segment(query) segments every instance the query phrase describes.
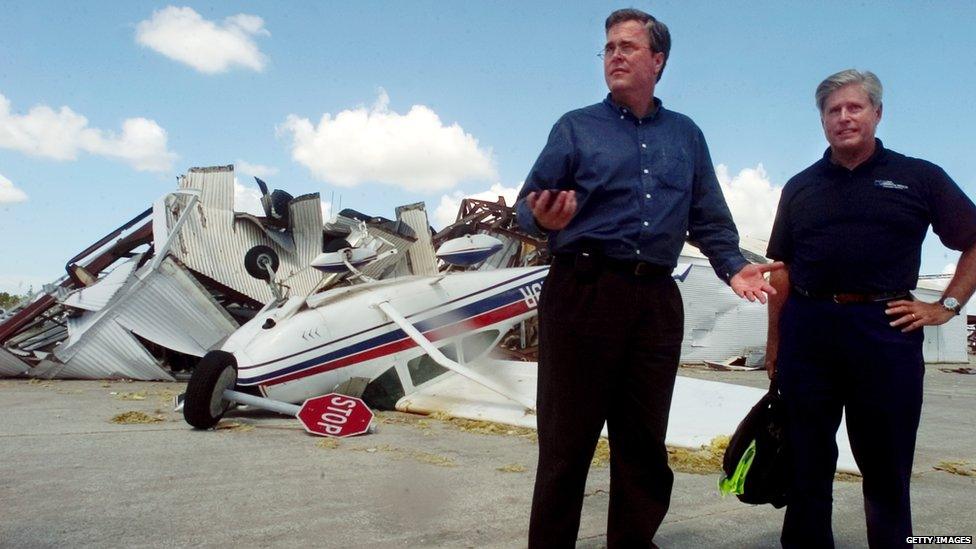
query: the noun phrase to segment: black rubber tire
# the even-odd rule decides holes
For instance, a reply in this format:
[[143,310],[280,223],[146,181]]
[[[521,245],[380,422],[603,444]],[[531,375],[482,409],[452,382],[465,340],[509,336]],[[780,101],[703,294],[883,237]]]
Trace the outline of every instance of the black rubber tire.
[[253,277],[262,280],[269,280],[271,275],[262,267],[261,262],[266,258],[270,263],[272,271],[277,271],[279,264],[279,258],[277,254],[271,247],[264,245],[259,245],[251,248],[246,254],[244,260],[245,270]]
[[219,422],[230,403],[221,397],[225,389],[234,389],[237,380],[236,361],[232,354],[222,351],[209,351],[197,365],[188,383],[183,408],[185,421],[196,429],[208,429],[213,427]]

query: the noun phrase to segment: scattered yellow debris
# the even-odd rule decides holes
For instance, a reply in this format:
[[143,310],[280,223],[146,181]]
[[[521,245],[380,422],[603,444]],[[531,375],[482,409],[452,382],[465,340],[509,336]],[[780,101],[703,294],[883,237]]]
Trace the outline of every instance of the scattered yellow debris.
[[966,461],[959,460],[955,461],[942,461],[937,464],[934,469],[957,475],[966,476],[976,476],[976,464],[970,463]]
[[[716,437],[707,445],[694,450],[685,448],[673,447],[668,447],[669,464],[672,469],[679,472],[702,474],[720,473],[725,449],[727,448],[729,441],[729,436],[722,435]],[[600,437],[591,462],[591,468],[605,468],[610,462],[610,447],[608,439]]]
[[316,444],[317,447],[328,449],[335,449],[340,446],[340,442],[338,438],[321,438]]
[[253,424],[236,421],[226,420],[220,422],[216,425],[215,430],[223,430],[243,432],[254,430],[255,426]]
[[712,439],[710,443],[695,450],[673,447],[668,447],[669,464],[675,471],[699,474],[708,474],[720,472],[722,468],[722,462],[725,450],[728,446],[730,437],[725,435],[721,435]]
[[140,411],[129,411],[118,414],[111,419],[112,423],[123,424],[144,424],[160,422],[164,419],[162,416],[152,416]]
[[857,474],[841,472],[835,473],[835,480],[842,482],[860,482],[863,480],[861,476]]
[[521,473],[526,471],[526,467],[520,464],[510,464],[497,468],[498,471],[509,473]]
[[116,392],[110,393],[120,400],[138,401],[142,401],[147,399],[147,391],[143,390],[144,391],[128,392]]
[[598,441],[591,463],[591,468],[602,468],[607,466],[610,461],[610,454],[609,441],[605,438],[601,437]]
[[515,436],[532,440],[537,440],[537,431],[534,429],[481,420],[473,420],[453,417],[447,414],[436,412],[427,416],[428,418],[445,422],[450,424],[462,431],[479,434]]
[[388,445],[364,448],[354,448],[354,450],[370,453],[375,453],[379,451],[390,454],[399,458],[409,458],[419,462],[444,467],[454,467],[456,464],[453,458],[436,454],[415,450],[395,447]]
[[173,402],[176,396],[177,396],[183,391],[179,391],[168,389],[158,390],[150,393],[158,396],[158,403],[165,405],[172,405]]

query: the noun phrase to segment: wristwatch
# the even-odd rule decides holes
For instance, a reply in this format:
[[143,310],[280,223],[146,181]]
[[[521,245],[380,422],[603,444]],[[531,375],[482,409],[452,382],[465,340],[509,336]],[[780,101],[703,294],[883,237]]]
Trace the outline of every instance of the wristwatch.
[[950,296],[948,297],[944,297],[940,302],[945,309],[952,311],[955,315],[959,315],[961,311],[962,305],[956,298]]

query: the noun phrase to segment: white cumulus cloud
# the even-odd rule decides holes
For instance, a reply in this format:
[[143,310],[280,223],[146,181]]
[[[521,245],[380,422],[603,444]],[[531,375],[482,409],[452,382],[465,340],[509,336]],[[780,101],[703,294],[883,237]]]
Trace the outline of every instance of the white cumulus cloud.
[[397,186],[412,192],[428,192],[449,189],[464,180],[491,180],[497,177],[490,150],[479,146],[478,140],[457,124],[445,125],[434,111],[424,105],[415,105],[404,115],[389,110],[389,96],[381,89],[377,102],[370,108],[363,106],[334,114],[324,113],[317,125],[296,115],[290,115],[278,129],[279,134],[291,137],[292,156],[295,161],[309,169],[315,178],[341,186],[350,187],[366,182],[377,182]]
[[439,230],[455,222],[460,207],[461,199],[470,198],[492,202],[496,202],[499,196],[503,197],[508,206],[513,206],[521,186],[513,188],[504,186],[496,182],[489,190],[476,193],[465,193],[458,191],[448,194],[442,195],[433,215],[431,222],[435,229]]
[[136,29],[136,42],[176,61],[183,63],[201,72],[209,74],[221,73],[238,66],[261,72],[268,60],[254,41],[255,36],[270,36],[261,17],[245,14],[231,16],[218,23],[207,20],[190,7],[168,6],[154,12],[150,19],[139,22]]
[[279,171],[277,168],[248,162],[243,160],[238,160],[235,164],[235,170],[240,173],[264,179],[277,174]]
[[146,118],[130,118],[123,121],[121,134],[96,128],[89,127],[87,118],[64,105],[57,110],[45,105],[36,105],[23,115],[12,113],[10,101],[0,93],[0,148],[11,149],[31,155],[62,161],[75,160],[81,152],[118,159],[141,171],[168,171],[177,156],[167,149],[167,132],[154,121]]
[[0,173],[0,204],[22,202],[26,201],[28,197],[26,193],[20,189],[14,186],[14,183]]
[[754,168],[742,169],[736,176],[731,176],[727,165],[719,164],[715,168],[721,188],[732,214],[740,235],[768,239],[771,231],[778,202],[782,188],[772,184],[761,162]]

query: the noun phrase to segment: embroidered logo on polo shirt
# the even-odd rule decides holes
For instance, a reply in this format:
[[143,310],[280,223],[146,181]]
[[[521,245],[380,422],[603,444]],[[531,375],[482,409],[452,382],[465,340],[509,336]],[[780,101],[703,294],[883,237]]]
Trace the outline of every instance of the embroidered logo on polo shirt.
[[906,190],[910,187],[902,184],[895,183],[889,180],[875,180],[874,184],[876,187],[889,189],[900,190]]

